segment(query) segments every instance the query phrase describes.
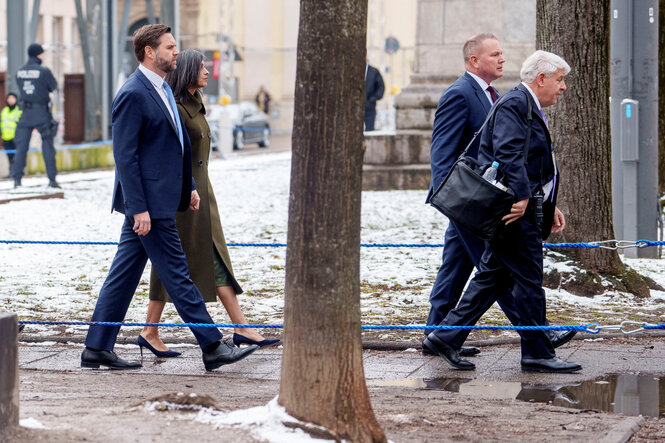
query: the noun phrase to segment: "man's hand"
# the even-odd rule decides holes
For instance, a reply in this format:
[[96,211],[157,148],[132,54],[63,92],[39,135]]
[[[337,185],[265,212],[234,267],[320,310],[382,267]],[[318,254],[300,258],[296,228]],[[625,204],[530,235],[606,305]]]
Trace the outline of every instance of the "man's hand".
[[194,210],[198,210],[199,208],[200,198],[197,191],[194,189],[191,193],[190,205],[190,209]]
[[148,234],[151,228],[151,219],[148,211],[143,212],[134,215],[134,223],[133,230],[137,235],[144,236]]
[[526,210],[529,200],[528,198],[527,198],[512,205],[510,213],[503,217],[502,220],[506,222],[505,224],[507,225],[513,222],[523,216]]
[[554,214],[554,218],[551,233],[555,234],[558,233],[562,232],[565,226],[565,220],[564,216],[560,210],[556,207],[555,206]]

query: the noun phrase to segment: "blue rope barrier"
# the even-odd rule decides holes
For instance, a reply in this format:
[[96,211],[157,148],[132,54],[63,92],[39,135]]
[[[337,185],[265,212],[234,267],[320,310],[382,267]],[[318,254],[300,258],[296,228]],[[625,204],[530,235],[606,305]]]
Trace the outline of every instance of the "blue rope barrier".
[[[118,242],[70,241],[25,240],[6,240],[0,239],[0,243],[9,244],[36,244],[59,245],[118,245]],[[425,243],[421,244],[411,243],[361,243],[360,247],[375,248],[398,248],[402,247],[409,248],[437,248],[444,247],[444,244],[431,244]],[[600,243],[548,243],[544,242],[542,247],[551,248],[604,248]],[[226,243],[230,247],[287,247],[286,243]],[[665,245],[665,241],[659,241],[639,240],[635,242],[635,247],[644,247],[661,246]]]
[[550,248],[600,248],[600,244],[580,243],[557,243],[559,244],[543,242],[543,247]]
[[645,325],[641,326],[646,330],[651,329],[655,330],[660,329],[665,329],[665,324],[660,324],[658,325]]
[[[434,326],[420,325],[361,325],[361,329],[368,330],[417,330],[432,329],[453,330],[457,329],[472,330],[489,330],[493,331],[506,330],[513,330],[517,331],[524,330],[570,330],[586,332],[596,334],[600,332],[599,326],[596,322],[585,325],[559,325],[537,326],[460,326],[438,325]],[[243,328],[263,328],[280,329],[284,326],[280,324],[275,325],[265,324],[230,324],[174,323],[149,323],[127,322],[91,322],[69,321],[32,321],[27,320],[18,322],[19,324],[48,325],[89,326],[93,325],[100,326],[129,326],[178,327]]]
[[665,241],[655,241],[643,240],[639,240],[635,243],[640,247],[661,246],[665,245]]

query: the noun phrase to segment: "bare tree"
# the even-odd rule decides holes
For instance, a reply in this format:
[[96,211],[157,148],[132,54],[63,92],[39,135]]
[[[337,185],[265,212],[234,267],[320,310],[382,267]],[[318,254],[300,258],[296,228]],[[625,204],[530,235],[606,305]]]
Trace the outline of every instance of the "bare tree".
[[[562,185],[559,196],[559,204],[567,219],[567,226],[560,238],[567,242],[579,242],[614,238],[611,196],[611,157],[609,103],[609,47],[610,3],[604,0],[537,0],[537,47],[561,55],[570,65],[572,70],[566,80],[567,90],[558,104],[552,107],[549,116],[549,121],[561,174]],[[604,249],[573,249],[570,254],[579,260],[585,268],[595,272],[615,277],[622,282],[626,290],[642,296],[649,296],[649,290],[642,278],[635,272],[624,266],[616,251]]]
[[293,417],[325,427],[334,438],[360,442],[383,442],[386,438],[374,416],[364,376],[360,321],[360,222],[364,101],[364,84],[367,0],[301,0],[295,95],[295,109],[292,142],[292,162],[286,264],[284,351],[282,365],[279,401]]

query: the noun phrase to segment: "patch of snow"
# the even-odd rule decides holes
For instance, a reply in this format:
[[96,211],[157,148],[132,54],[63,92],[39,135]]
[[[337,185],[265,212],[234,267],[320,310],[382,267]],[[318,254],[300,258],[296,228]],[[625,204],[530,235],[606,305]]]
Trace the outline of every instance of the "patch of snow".
[[[284,426],[284,423],[296,424],[301,422],[287,414],[285,408],[278,404],[278,398],[274,397],[267,405],[242,410],[238,410],[226,413],[209,409],[202,409],[196,417],[196,421],[213,425],[217,428],[232,427],[246,428],[256,439],[273,443],[289,443],[331,441],[318,439],[312,437],[301,429]],[[319,427],[308,423],[308,427]]]
[[33,429],[48,429],[43,424],[36,419],[31,417],[29,418],[19,420],[19,425],[22,427]]

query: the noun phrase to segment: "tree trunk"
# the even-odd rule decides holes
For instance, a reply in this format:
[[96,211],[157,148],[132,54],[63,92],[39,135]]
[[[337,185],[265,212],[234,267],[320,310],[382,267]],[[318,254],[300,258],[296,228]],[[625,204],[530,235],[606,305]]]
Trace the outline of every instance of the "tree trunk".
[[[567,89],[556,104],[548,109],[548,119],[561,176],[561,185],[558,205],[566,217],[566,228],[556,239],[568,242],[584,242],[614,238],[611,196],[611,156],[609,102],[609,45],[610,5],[606,0],[537,0],[537,28],[536,47],[556,54],[564,58],[572,68],[566,79]],[[620,277],[633,293],[648,294],[648,289],[643,281],[625,267],[614,249],[569,249],[569,254],[578,259],[585,268],[596,272]],[[629,281],[638,280],[633,286]],[[631,278],[624,278],[628,272]]]
[[301,0],[292,145],[292,163],[287,244],[284,331],[284,344],[279,401],[293,417],[325,427],[334,438],[360,442],[381,442],[387,441],[374,415],[364,377],[360,321],[360,221],[364,103],[364,84],[367,0]]

